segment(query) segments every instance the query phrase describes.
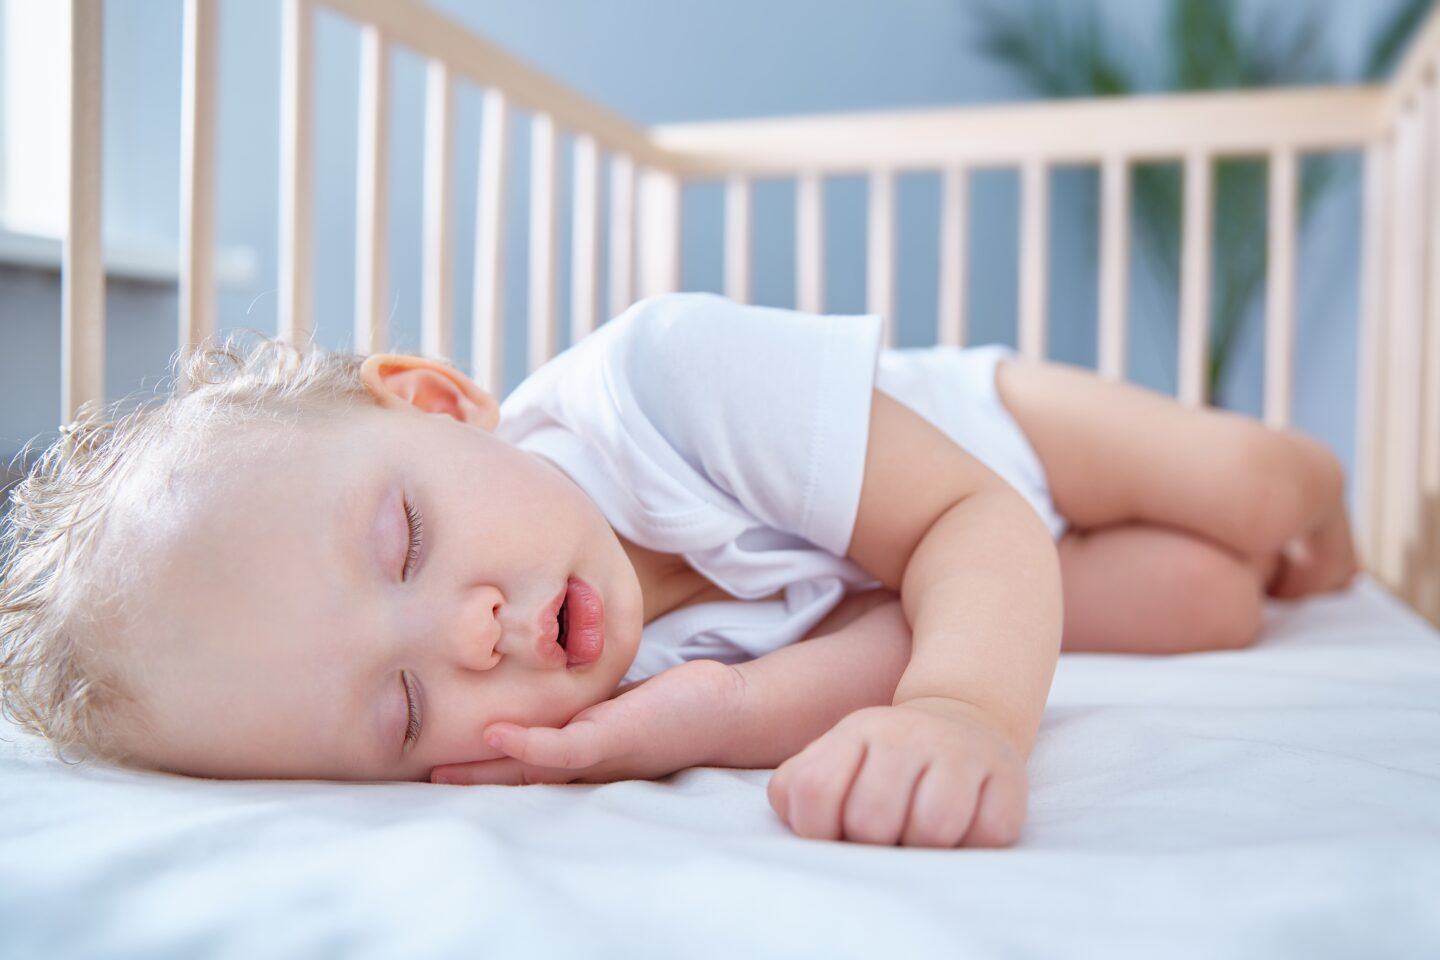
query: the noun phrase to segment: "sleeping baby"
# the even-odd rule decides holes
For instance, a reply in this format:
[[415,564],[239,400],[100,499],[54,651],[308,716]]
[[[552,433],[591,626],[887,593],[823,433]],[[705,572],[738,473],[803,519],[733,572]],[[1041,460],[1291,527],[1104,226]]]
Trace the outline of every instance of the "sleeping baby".
[[1230,412],[1193,406],[1065,364],[1023,359],[1006,345],[882,349],[883,319],[743,305],[711,293],[677,293],[642,300],[535,371],[501,402],[447,362],[397,352],[362,356],[239,336],[180,358],[173,397],[130,410],[86,406],[11,493],[0,576],[0,698],[10,719],[66,750],[137,768],[207,777],[421,780],[450,785],[594,782],[661,777],[695,765],[774,769],[766,793],[778,817],[799,837],[924,847],[1008,846],[1020,837],[1027,809],[1027,766],[1060,650],[1162,653],[1241,648],[1256,642],[1264,599],[1342,589],[1356,573],[1340,464],[1319,441]]

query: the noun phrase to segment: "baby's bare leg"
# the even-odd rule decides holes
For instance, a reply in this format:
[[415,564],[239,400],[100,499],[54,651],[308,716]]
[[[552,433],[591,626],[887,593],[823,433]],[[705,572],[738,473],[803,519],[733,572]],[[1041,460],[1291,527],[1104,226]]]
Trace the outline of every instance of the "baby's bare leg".
[[1044,468],[1056,508],[1072,525],[1083,530],[1131,522],[1159,524],[1198,534],[1243,557],[1271,560],[1286,542],[1318,525],[1343,500],[1343,467],[1322,443],[1294,430],[1273,430],[1252,417],[1211,407],[1192,407],[1137,385],[1110,381],[1076,365],[1016,358],[998,365],[996,389],[1032,444]]
[[1177,529],[1145,524],[1122,524],[1085,531],[1069,529],[1057,544],[1061,564],[1064,605],[1062,649],[1067,652],[1174,653],[1245,647],[1257,639],[1263,615],[1263,588],[1270,572],[1263,563],[1242,558],[1220,545]]
[[[1067,652],[1173,653],[1246,647],[1258,638],[1263,612],[1263,588],[1273,574],[1277,558],[1244,558],[1217,543],[1179,529],[1144,523],[1124,523],[1084,531],[1072,527],[1058,541],[1064,604],[1062,649]],[[883,588],[847,596],[807,635],[808,651],[791,650],[786,656],[797,659],[830,647],[827,658],[844,654],[830,666],[842,668],[824,684],[831,707],[826,720],[796,734],[795,742],[808,742],[835,718],[865,706],[889,704],[909,658],[912,638],[897,594]]]

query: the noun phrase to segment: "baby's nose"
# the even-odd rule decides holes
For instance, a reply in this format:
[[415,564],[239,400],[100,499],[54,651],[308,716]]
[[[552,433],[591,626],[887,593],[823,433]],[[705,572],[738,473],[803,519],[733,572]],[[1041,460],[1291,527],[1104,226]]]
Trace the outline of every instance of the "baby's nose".
[[507,648],[500,622],[492,620],[482,626],[473,623],[460,625],[452,637],[453,654],[464,669],[480,671],[490,670],[499,664]]

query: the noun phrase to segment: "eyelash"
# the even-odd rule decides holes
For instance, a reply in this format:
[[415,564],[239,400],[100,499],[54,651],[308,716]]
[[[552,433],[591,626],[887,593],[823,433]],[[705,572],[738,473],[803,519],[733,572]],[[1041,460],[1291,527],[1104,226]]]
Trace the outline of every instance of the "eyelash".
[[420,719],[418,701],[413,695],[406,675],[402,671],[401,678],[406,694],[408,717],[408,723],[405,738],[405,744],[407,748],[413,745],[418,737],[420,726]]
[[[423,519],[418,509],[411,504],[407,498],[401,497],[409,529],[409,543],[404,563],[402,567],[402,581],[407,577],[413,564],[418,558],[423,529]],[[420,717],[418,700],[413,693],[407,676],[402,672],[402,685],[404,686],[407,705],[408,721],[404,743],[406,748],[413,746],[417,739],[420,731]]]
[[404,563],[402,567],[402,581],[407,577],[412,564],[418,559],[420,543],[423,530],[423,520],[417,508],[413,507],[407,499],[401,498],[409,527],[409,545]]

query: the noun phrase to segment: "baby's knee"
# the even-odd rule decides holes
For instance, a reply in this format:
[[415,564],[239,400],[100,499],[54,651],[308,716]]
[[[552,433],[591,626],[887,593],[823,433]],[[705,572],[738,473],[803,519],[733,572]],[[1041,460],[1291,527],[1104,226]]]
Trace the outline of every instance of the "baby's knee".
[[1184,585],[1182,594],[1186,599],[1178,627],[1188,635],[1184,647],[1194,650],[1239,649],[1254,645],[1259,637],[1263,619],[1263,586],[1250,565],[1217,547],[1213,550],[1195,551],[1188,556],[1182,575]]

